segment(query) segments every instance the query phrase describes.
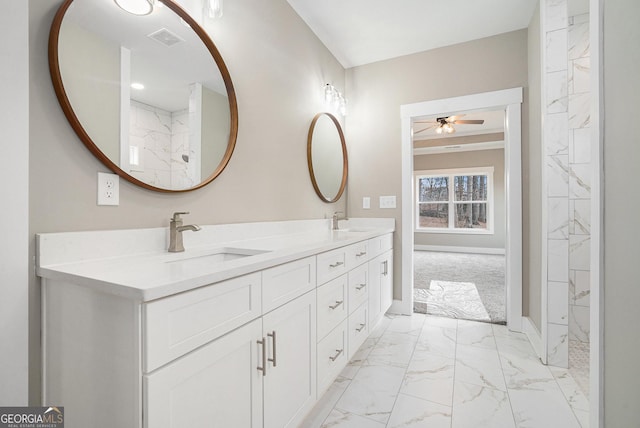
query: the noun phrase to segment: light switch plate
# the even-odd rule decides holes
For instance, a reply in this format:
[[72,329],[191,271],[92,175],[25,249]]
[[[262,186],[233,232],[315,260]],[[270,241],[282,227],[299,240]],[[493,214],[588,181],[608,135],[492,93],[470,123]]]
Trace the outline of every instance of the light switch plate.
[[370,209],[370,197],[363,197],[363,203],[362,208],[365,209]]
[[97,205],[108,205],[115,206],[119,205],[119,176],[115,174],[105,173],[98,172],[97,189]]
[[396,208],[396,196],[380,196],[379,201],[379,207],[383,209],[391,209]]

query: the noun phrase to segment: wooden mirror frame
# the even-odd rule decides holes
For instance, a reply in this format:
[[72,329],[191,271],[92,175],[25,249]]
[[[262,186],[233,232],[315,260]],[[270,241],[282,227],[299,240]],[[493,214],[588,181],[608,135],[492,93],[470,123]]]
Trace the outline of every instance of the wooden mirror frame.
[[[308,134],[307,143],[307,158],[310,177],[315,191],[321,200],[327,203],[334,203],[338,201],[342,195],[345,189],[348,175],[348,157],[345,139],[340,123],[335,116],[330,113],[322,112],[315,115],[311,123]],[[332,121],[336,127],[340,138],[342,149],[343,160],[342,177],[340,187],[336,195],[333,199],[329,199],[323,194],[318,185],[314,171],[312,156],[312,147],[313,133],[317,121],[324,115],[328,116]]]
[[82,142],[96,158],[115,173],[124,179],[143,188],[164,193],[177,193],[195,190],[205,186],[219,176],[228,164],[234,150],[237,138],[238,128],[238,110],[235,92],[228,70],[219,52],[211,39],[203,28],[183,9],[171,0],[162,0],[163,4],[185,21],[198,36],[204,44],[214,60],[219,70],[224,82],[228,97],[230,113],[230,129],[228,143],[224,156],[212,174],[197,185],[189,188],[175,190],[153,186],[134,177],[123,170],[113,161],[103,153],[84,129],[74,111],[65,91],[59,66],[58,47],[60,28],[66,12],[74,0],[65,0],[56,13],[50,30],[48,50],[50,74],[56,95],[64,113],[71,126]]

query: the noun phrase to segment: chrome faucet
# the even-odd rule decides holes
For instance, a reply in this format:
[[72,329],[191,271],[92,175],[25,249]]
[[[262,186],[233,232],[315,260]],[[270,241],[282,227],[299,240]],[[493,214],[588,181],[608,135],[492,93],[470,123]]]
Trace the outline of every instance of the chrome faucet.
[[331,229],[334,230],[338,230],[339,228],[338,221],[341,220],[347,220],[347,218],[345,217],[339,217],[339,214],[343,214],[343,212],[341,211],[335,211],[333,215],[331,221]]
[[184,247],[183,242],[182,232],[186,230],[197,231],[202,229],[197,225],[183,225],[183,219],[179,216],[189,214],[189,212],[174,212],[173,217],[170,221],[170,242],[168,250],[170,252],[181,252],[186,251]]

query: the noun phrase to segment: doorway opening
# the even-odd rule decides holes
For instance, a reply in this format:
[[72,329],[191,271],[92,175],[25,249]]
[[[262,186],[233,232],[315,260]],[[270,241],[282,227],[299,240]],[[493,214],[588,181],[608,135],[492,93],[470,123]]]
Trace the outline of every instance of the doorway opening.
[[[461,113],[499,111],[503,114],[504,132],[505,208],[504,241],[506,297],[506,323],[512,331],[522,331],[522,244],[521,171],[521,117],[522,87],[504,90],[411,104],[401,106],[402,134],[402,221],[401,229],[402,239],[402,292],[401,313],[412,314],[414,306],[414,262],[413,257],[415,242],[414,236],[416,221],[419,215],[414,208],[415,183],[414,178],[413,128],[414,121],[432,117],[444,117]],[[471,223],[473,226],[473,207],[471,207]],[[456,200],[451,202],[455,211]],[[455,217],[449,224],[453,221],[455,229]]]

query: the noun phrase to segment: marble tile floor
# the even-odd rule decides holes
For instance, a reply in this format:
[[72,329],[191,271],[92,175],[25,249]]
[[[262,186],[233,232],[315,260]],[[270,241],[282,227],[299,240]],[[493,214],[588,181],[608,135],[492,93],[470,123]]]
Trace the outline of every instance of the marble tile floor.
[[496,428],[519,427],[564,428],[588,426],[588,400],[567,370],[545,366],[539,361],[526,337],[522,334],[509,332],[506,326],[417,314],[410,316],[386,316],[300,426],[307,428],[330,427],[334,428],[433,427],[479,427]]

